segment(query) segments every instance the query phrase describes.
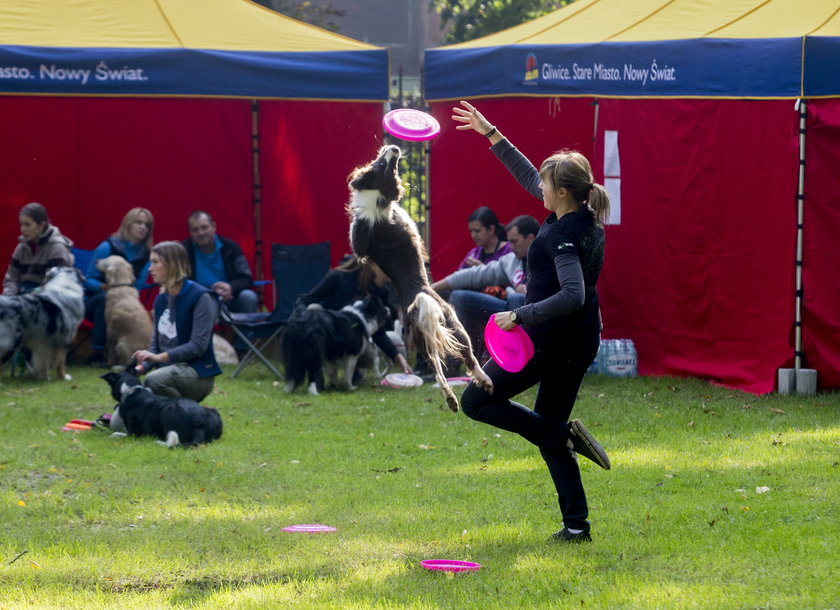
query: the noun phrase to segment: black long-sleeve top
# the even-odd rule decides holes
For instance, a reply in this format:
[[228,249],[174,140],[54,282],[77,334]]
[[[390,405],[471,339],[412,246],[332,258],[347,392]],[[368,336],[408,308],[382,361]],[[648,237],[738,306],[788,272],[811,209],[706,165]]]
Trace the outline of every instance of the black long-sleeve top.
[[[595,286],[603,264],[605,240],[604,231],[592,210],[587,206],[583,206],[577,211],[568,213],[559,218],[553,212],[546,217],[527,254],[528,272],[526,304],[516,310],[536,348],[557,353],[571,353],[596,346],[601,327],[598,296]],[[504,139],[490,148],[524,189],[542,201],[539,172],[508,140]]]

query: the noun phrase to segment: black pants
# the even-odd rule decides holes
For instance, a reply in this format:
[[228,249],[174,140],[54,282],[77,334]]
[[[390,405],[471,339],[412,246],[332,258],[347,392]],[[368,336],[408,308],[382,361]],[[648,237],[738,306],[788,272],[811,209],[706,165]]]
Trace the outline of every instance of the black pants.
[[85,318],[94,324],[91,335],[91,343],[92,349],[96,352],[101,352],[105,351],[107,327],[105,317],[106,291],[100,291],[95,293],[86,295],[84,300],[85,304]]
[[[564,526],[589,531],[588,508],[576,456],[567,446],[569,431],[568,421],[582,380],[597,351],[597,340],[594,346],[570,357],[551,356],[539,351],[523,370],[513,373],[505,371],[491,359],[482,367],[494,382],[494,391],[492,395],[470,383],[462,395],[462,406],[464,413],[471,418],[518,434],[539,448],[556,488]],[[539,387],[533,410],[509,399],[538,383]]]

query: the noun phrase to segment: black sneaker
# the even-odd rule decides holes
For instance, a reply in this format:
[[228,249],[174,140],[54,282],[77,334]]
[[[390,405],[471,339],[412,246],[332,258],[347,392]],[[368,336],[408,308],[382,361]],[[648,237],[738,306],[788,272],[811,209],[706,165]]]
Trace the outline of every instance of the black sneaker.
[[550,540],[559,542],[576,543],[591,542],[592,540],[589,531],[584,531],[576,533],[571,533],[565,526],[562,529],[554,533],[550,536]]
[[606,470],[610,470],[610,461],[607,454],[601,445],[590,434],[580,420],[575,419],[569,422],[569,440],[571,447],[577,454],[585,457],[594,462],[602,468]]

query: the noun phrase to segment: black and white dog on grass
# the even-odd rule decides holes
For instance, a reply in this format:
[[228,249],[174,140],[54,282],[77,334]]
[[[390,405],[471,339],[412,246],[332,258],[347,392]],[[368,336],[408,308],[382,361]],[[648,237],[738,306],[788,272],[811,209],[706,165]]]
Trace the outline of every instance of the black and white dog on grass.
[[483,370],[473,354],[469,337],[458,319],[452,306],[442,299],[429,284],[424,263],[428,257],[424,245],[414,222],[399,204],[404,191],[398,169],[401,152],[396,145],[383,146],[373,161],[354,170],[349,176],[350,198],[347,208],[350,219],[350,240],[355,254],[361,259],[368,259],[376,263],[390,279],[398,292],[404,312],[410,342],[419,353],[427,357],[434,370],[436,379],[450,409],[457,412],[459,404],[443,373],[443,361],[450,356],[456,356],[465,362],[467,371],[478,386],[492,394],[492,381]]
[[368,296],[338,311],[325,309],[317,304],[297,307],[286,323],[282,337],[282,347],[286,378],[285,391],[289,393],[309,379],[308,392],[314,395],[325,388],[325,371],[334,386],[354,390],[353,379],[355,370],[360,359],[368,352],[374,360],[378,357],[370,338],[381,328],[392,328],[391,312],[377,296]]
[[116,373],[110,372],[100,376],[111,386],[111,394],[118,404],[111,418],[110,426],[112,430],[119,431],[122,427],[129,436],[152,436],[170,448],[180,445],[191,446],[207,443],[220,438],[222,434],[222,421],[217,409],[202,406],[190,399],[164,397],[153,393],[130,371]]

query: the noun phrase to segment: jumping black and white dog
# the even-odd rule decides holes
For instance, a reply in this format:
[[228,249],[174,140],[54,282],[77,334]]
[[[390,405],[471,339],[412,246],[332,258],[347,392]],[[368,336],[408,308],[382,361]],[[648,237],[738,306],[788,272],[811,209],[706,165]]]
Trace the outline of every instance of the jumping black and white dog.
[[[368,296],[338,311],[325,309],[319,305],[299,306],[288,319],[282,335],[282,347],[286,378],[285,391],[290,392],[309,379],[308,392],[314,396],[325,387],[325,369],[334,386],[354,390],[353,377],[359,359],[367,352],[376,357],[370,338],[381,327],[388,328],[392,324],[389,310],[377,296]],[[343,373],[343,383],[339,383],[339,373]]]
[[484,372],[473,354],[469,338],[451,306],[438,295],[429,284],[424,263],[428,257],[424,245],[414,222],[398,203],[404,192],[398,168],[401,151],[396,145],[381,147],[376,158],[368,164],[354,170],[349,176],[350,198],[347,208],[350,219],[350,240],[356,256],[374,261],[392,281],[400,297],[410,341],[418,352],[426,356],[434,369],[436,379],[450,408],[454,411],[459,409],[458,401],[444,377],[443,362],[449,356],[461,357],[475,383],[487,391],[492,392],[492,381]]
[[32,352],[31,366],[35,376],[49,378],[49,371],[55,369],[58,380],[70,379],[65,369],[66,352],[84,315],[82,275],[75,267],[53,267],[47,271],[44,285],[25,295],[0,297],[0,365],[5,364],[17,347],[25,347]]
[[189,446],[208,443],[221,437],[223,428],[221,417],[216,409],[202,406],[192,400],[184,398],[173,398],[156,395],[143,385],[137,377],[128,371],[107,373],[100,376],[110,385],[112,397],[119,402],[111,419],[110,425],[112,430],[118,430],[123,427],[129,436],[153,436],[170,448],[180,445]]

